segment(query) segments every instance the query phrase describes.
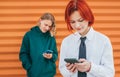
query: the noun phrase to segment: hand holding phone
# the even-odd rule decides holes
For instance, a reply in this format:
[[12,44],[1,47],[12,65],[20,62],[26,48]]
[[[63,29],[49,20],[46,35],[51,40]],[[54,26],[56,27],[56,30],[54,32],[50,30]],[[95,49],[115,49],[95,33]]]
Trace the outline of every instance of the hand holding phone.
[[43,56],[48,59],[51,59],[53,54],[52,55],[53,51],[51,50],[46,50],[45,52],[44,50]]

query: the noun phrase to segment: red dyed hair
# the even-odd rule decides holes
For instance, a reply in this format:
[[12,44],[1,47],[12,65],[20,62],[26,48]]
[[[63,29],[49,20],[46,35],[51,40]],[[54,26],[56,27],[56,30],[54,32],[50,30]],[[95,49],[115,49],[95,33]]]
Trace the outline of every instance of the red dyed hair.
[[71,0],[66,7],[65,14],[65,20],[67,24],[68,30],[70,30],[70,31],[74,29],[70,26],[69,19],[70,21],[70,15],[75,11],[79,11],[80,14],[82,18],[88,21],[89,21],[88,27],[89,26],[91,26],[94,22],[94,17],[92,12],[90,8],[86,2],[84,1],[86,0]]

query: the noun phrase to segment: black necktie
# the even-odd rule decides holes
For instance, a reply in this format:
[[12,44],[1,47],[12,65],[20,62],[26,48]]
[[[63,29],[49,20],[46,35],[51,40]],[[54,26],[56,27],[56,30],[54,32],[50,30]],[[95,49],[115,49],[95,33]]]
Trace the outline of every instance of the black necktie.
[[[81,38],[81,43],[79,49],[79,59],[82,58],[86,59],[86,47],[85,43],[86,37],[81,37],[80,40]],[[87,77],[86,72],[82,72],[78,71],[78,77]]]

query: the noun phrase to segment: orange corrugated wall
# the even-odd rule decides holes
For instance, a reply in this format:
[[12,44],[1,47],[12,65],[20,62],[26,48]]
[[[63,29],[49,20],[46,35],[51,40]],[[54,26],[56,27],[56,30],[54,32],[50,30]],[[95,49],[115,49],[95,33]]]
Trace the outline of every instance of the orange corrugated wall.
[[[36,25],[37,21],[41,15],[42,14],[46,12],[50,12],[54,14],[56,19],[57,29],[57,33],[56,37],[57,41],[57,46],[60,53],[60,45],[63,38],[69,34],[69,33],[67,30],[66,25],[64,21],[64,13],[65,7],[69,0],[0,0],[0,77],[26,77],[26,73],[23,69],[19,60],[19,56],[18,56],[21,43],[23,36],[27,30],[28,31],[32,26]],[[87,0],[88,3],[92,9],[93,12],[95,16],[95,23],[93,26],[95,29],[107,35],[111,40],[113,46],[114,52],[114,56],[115,68],[116,72],[115,77],[120,77],[120,0]],[[57,67],[57,72],[56,77],[62,77],[59,72],[58,67],[59,58],[57,62],[56,61]]]

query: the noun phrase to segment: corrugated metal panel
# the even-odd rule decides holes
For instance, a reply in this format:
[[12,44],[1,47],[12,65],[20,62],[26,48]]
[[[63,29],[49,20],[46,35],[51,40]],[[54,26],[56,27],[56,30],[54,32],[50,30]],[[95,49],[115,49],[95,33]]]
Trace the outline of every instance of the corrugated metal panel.
[[[35,25],[41,14],[45,13],[46,12],[50,12],[54,14],[56,19],[57,27],[57,33],[56,38],[57,40],[58,50],[60,49],[60,45],[63,38],[69,34],[69,33],[67,30],[66,25],[64,21],[64,13],[65,7],[69,0],[0,0],[0,77],[25,77],[26,72],[23,69],[19,60],[18,59],[18,55],[22,39],[23,36],[25,32],[29,30],[31,27]],[[87,0],[95,15],[95,23],[93,27],[97,30],[107,35],[111,39],[114,51],[114,56],[116,73],[115,77],[120,77],[120,0]],[[56,61],[57,67],[57,73],[56,77],[62,77],[59,72],[58,67],[59,58],[57,62]]]

